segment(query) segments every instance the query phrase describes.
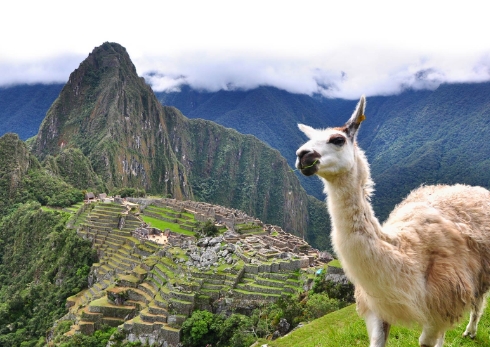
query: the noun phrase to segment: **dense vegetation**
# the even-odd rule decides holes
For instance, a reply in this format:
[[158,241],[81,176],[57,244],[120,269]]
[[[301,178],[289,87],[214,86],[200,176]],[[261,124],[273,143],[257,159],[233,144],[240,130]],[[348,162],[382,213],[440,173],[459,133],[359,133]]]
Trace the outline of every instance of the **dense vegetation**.
[[66,312],[65,306],[66,298],[78,292],[87,286],[88,273],[95,257],[90,244],[77,236],[75,230],[66,229],[65,225],[70,214],[41,206],[65,207],[83,200],[82,191],[65,182],[62,178],[44,169],[38,161],[28,150],[25,144],[14,134],[6,134],[0,138],[0,208],[0,345],[5,347],[42,345],[48,329]]
[[65,305],[67,297],[75,294],[87,286],[87,279],[90,267],[96,259],[90,243],[79,238],[74,230],[64,228],[70,214],[49,210],[43,210],[38,202],[29,202],[20,205],[10,214],[2,219],[0,223],[0,288],[0,345],[5,347],[24,346],[42,346],[45,334],[57,318],[58,319],[66,312]]

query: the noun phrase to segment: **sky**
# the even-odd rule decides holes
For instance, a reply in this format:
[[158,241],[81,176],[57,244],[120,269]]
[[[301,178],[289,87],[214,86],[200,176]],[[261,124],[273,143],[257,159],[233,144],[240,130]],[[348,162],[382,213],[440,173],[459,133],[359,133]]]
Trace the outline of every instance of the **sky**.
[[128,2],[107,0],[62,1],[52,0],[17,0],[3,4],[0,14],[0,86],[24,83],[65,83],[70,75],[94,48],[105,42],[117,42],[126,48],[138,72],[157,91],[178,91],[181,84],[188,84],[197,89],[210,91],[254,88],[260,86],[274,86],[294,93],[356,99],[363,94],[367,96],[396,94],[406,89],[435,89],[442,83],[481,82],[490,80],[490,47],[488,13],[490,3],[481,0],[451,1],[414,0],[410,1],[290,0],[229,0],[225,1],[145,0]]

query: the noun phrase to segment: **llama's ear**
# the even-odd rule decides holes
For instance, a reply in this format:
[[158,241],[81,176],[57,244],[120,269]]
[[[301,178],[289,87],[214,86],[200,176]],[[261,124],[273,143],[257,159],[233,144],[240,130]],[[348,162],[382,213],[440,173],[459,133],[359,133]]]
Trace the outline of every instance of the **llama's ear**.
[[365,113],[366,99],[364,95],[360,97],[360,99],[354,112],[351,117],[347,122],[345,125],[345,128],[348,136],[352,139],[354,139],[356,135],[361,123],[365,118],[364,111]]
[[298,124],[298,128],[310,139],[311,139],[316,131],[315,129],[309,126],[302,124]]

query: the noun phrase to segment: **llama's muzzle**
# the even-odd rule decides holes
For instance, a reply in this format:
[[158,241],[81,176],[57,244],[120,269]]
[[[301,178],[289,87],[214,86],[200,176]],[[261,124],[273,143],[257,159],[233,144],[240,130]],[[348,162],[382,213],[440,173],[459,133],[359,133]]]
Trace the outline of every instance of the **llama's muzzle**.
[[309,151],[305,150],[300,152],[297,156],[296,167],[306,176],[310,176],[316,173],[318,169],[319,159],[321,157],[319,153],[315,151]]

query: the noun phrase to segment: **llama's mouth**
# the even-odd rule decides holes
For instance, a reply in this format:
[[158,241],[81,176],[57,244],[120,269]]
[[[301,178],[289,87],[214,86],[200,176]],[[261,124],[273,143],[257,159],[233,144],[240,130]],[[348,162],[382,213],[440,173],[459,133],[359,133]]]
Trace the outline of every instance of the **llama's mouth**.
[[301,173],[306,176],[310,176],[315,174],[318,170],[317,163],[319,161],[315,161],[315,162],[302,168],[300,168]]
[[318,166],[319,162],[318,156],[316,152],[311,152],[307,153],[301,153],[298,157],[297,163],[297,167],[301,172],[303,175],[308,176],[314,175],[318,170]]

